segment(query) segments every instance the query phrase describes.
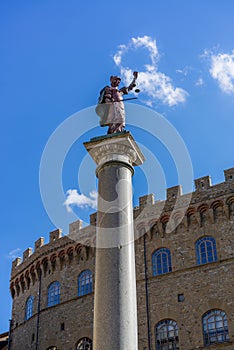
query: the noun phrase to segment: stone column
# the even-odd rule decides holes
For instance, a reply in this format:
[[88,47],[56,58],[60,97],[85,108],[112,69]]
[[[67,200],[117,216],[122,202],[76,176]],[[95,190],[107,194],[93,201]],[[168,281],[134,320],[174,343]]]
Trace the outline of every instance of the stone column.
[[144,157],[130,133],[115,134],[92,139],[84,144],[87,150],[96,163],[97,167],[96,174],[99,180],[98,187],[98,202],[96,258],[95,285],[94,308],[94,350],[138,350],[137,327],[136,279],[135,269],[134,233],[132,199],[132,184],[133,166],[140,165],[144,162]]

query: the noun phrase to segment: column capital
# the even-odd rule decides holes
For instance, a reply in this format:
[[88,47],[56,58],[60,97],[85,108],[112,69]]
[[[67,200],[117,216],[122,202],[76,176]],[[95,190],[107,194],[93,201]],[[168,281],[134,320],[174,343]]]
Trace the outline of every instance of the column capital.
[[89,142],[85,142],[84,145],[86,149],[97,165],[99,169],[101,167],[106,163],[113,162],[120,162],[125,163],[131,166],[137,166],[143,164],[145,158],[130,132],[121,133],[108,135],[92,138]]

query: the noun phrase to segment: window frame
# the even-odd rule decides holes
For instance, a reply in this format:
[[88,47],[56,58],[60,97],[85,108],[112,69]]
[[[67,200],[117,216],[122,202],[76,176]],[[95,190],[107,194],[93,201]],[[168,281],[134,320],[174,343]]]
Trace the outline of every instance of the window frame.
[[[175,350],[179,350],[179,342],[178,327],[177,322],[171,319],[164,319],[157,323],[155,327],[155,342],[156,350],[170,350],[168,349]],[[170,346],[172,345],[173,347]]]
[[[204,346],[206,347],[215,344],[228,342],[230,340],[229,335],[228,329],[228,325],[226,313],[222,310],[218,309],[214,309],[207,311],[202,317],[202,324],[203,334]],[[219,327],[220,323],[222,323],[222,327]]]
[[218,259],[216,244],[216,239],[211,236],[203,236],[197,240],[195,245],[196,255],[196,261],[197,265],[203,265],[211,263],[217,261]]
[[[80,341],[78,341],[76,346],[76,350],[87,350],[87,348],[86,346],[89,345],[89,349],[88,350],[92,350],[93,348],[93,343],[92,339],[91,339],[88,337],[84,337],[80,339],[78,340]],[[84,342],[82,345],[81,342]]]
[[48,286],[47,293],[47,307],[50,307],[55,305],[60,304],[60,282],[58,281],[54,281]]
[[33,315],[33,312],[34,298],[35,300],[34,296],[30,295],[27,299],[26,301],[25,308],[25,319],[26,321],[30,319]]
[[81,272],[78,277],[78,296],[81,297],[85,295],[87,295],[93,292],[93,275],[91,270],[87,269]]
[[165,247],[163,247],[158,249],[157,249],[153,252],[152,257],[152,274],[153,276],[157,276],[162,275],[167,273],[172,272],[172,262],[170,249]]

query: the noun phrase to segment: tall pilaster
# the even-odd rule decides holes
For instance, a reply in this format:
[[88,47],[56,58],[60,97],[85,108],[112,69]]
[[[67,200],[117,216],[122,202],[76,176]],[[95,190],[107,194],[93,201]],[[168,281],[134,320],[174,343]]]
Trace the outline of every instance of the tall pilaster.
[[134,172],[133,167],[143,163],[144,157],[130,133],[119,134],[92,139],[84,144],[87,150],[97,165],[96,173],[98,178],[98,205],[96,255],[95,289],[94,304],[94,350],[138,350],[137,327],[136,279],[135,270],[134,232],[133,219],[132,196],[132,176]]

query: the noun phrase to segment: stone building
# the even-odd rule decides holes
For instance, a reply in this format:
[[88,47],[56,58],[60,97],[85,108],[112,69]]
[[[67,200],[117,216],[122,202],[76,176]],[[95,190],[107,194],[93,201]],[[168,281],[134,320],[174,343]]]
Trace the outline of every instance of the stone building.
[[[233,253],[234,211],[234,168],[224,171],[225,182],[212,186],[209,175],[195,180],[195,192],[183,195],[180,186],[167,189],[167,197],[165,201],[154,201],[154,195],[147,195],[139,198],[139,206],[134,208],[138,319],[139,350],[160,350],[175,349],[186,350],[205,349],[234,350],[234,310],[233,277],[234,264]],[[10,289],[13,300],[10,350],[52,350],[85,350],[92,349],[93,325],[93,293],[95,286],[95,232],[96,212],[90,216],[90,225],[82,229],[80,221],[72,223],[68,236],[62,236],[62,232],[58,229],[50,233],[49,243],[44,245],[44,238],[40,238],[35,242],[34,253],[30,247],[24,252],[22,262],[19,257],[13,262],[11,276]]]
[[0,350],[7,350],[8,346],[8,332],[7,332],[0,334]]

